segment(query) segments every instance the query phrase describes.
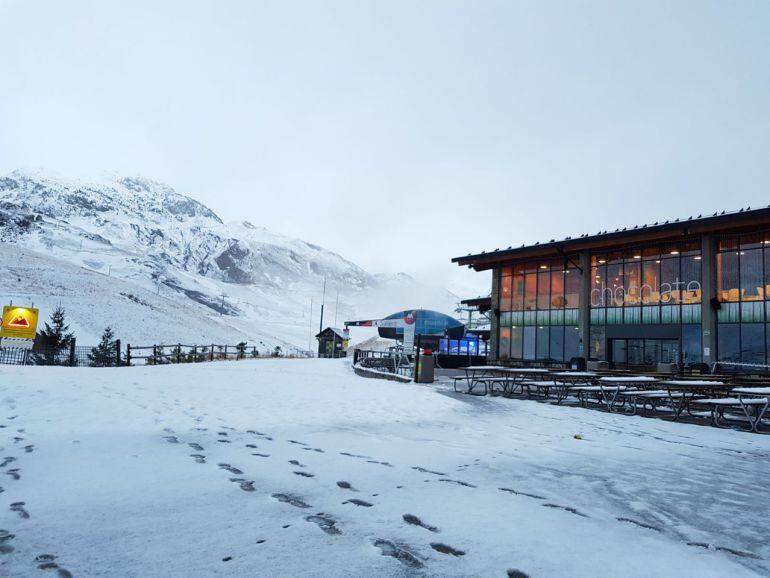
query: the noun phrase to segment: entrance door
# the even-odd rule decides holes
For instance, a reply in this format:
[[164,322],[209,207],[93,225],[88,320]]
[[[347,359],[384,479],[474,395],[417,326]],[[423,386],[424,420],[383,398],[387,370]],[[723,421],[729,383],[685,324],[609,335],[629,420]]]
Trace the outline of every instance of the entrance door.
[[644,367],[653,367],[660,363],[679,363],[680,355],[680,344],[678,339],[612,339],[610,348],[611,356],[610,360],[614,367],[621,368]]

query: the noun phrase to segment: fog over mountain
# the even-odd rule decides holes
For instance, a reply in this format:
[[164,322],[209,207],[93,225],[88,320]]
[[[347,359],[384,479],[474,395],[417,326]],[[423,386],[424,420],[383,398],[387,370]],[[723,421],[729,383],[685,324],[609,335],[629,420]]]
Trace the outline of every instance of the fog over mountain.
[[[405,274],[372,274],[336,253],[300,239],[287,237],[247,221],[224,223],[212,209],[164,184],[143,177],[123,176],[84,181],[56,178],[40,172],[15,171],[0,179],[0,240],[4,245],[0,262],[15,273],[0,280],[0,290],[20,300],[33,300],[49,309],[59,302],[71,310],[73,326],[83,335],[93,339],[106,324],[113,324],[120,338],[137,342],[235,340],[307,347],[318,328],[320,299],[325,278],[327,287],[325,326],[353,318],[380,316],[402,309],[421,306],[451,313],[459,298],[443,288],[426,286]],[[311,298],[315,304],[311,320]]]

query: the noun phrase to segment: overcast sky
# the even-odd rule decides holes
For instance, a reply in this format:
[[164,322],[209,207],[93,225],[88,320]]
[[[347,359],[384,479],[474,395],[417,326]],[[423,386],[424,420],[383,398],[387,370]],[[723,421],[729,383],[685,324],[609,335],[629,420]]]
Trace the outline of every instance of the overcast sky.
[[22,167],[45,168],[65,175],[140,174],[165,182],[207,204],[226,220],[243,219],[328,247],[373,272],[403,270],[462,291],[486,290],[488,278],[450,265],[453,256],[633,224],[770,203],[770,1],[597,2],[431,1],[153,1],[0,0],[0,174]]

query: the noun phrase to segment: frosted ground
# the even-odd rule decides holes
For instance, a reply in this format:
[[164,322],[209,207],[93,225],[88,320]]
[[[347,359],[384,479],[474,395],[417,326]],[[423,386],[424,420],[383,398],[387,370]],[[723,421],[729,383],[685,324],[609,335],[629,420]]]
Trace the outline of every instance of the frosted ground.
[[768,540],[770,437],[523,401],[454,395],[446,385],[421,386],[363,379],[354,375],[345,360],[260,360],[232,363],[107,369],[0,366],[0,576],[505,576],[510,569],[532,576],[753,576],[770,574]]

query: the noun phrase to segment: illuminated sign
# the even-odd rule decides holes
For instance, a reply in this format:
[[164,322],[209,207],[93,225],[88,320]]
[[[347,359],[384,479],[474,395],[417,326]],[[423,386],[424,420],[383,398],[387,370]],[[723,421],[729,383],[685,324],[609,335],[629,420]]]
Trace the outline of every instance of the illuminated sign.
[[3,308],[2,322],[0,325],[0,337],[5,338],[25,339],[34,340],[36,333],[38,321],[38,309],[25,307],[14,306],[10,305]]
[[610,306],[614,304],[620,304],[625,301],[642,302],[650,304],[677,302],[683,295],[688,294],[692,297],[700,297],[701,291],[701,284],[697,281],[682,282],[677,278],[671,283],[666,282],[658,284],[656,277],[651,285],[647,283],[640,285],[631,283],[626,291],[622,284],[607,286],[603,281],[600,287],[595,287],[591,292],[591,307],[599,307]]

